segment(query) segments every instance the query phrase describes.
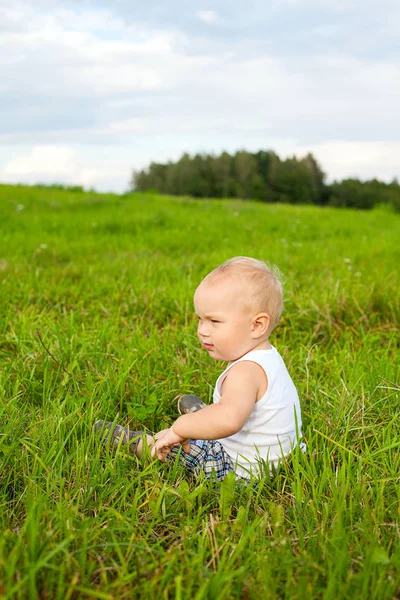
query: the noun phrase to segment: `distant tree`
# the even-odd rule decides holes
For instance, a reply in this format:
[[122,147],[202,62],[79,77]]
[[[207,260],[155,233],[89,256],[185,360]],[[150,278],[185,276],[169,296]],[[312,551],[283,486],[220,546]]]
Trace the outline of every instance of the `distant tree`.
[[193,169],[196,174],[192,183],[192,188],[191,195],[198,197],[208,197],[213,195],[214,183],[212,169],[209,162],[212,161],[212,157],[205,154],[197,154],[192,158],[193,165]]
[[148,184],[147,174],[146,170],[134,170],[132,174],[130,185],[130,189],[133,191],[144,191],[150,187]]
[[151,188],[161,193],[166,192],[166,182],[168,166],[164,164],[156,163],[151,163],[147,170],[137,171],[133,173],[132,184],[132,188],[141,191]]
[[371,185],[367,185],[356,179],[347,179],[340,182],[336,182],[330,187],[331,194],[329,199],[329,203],[331,206],[344,207],[349,207],[367,209],[372,208],[376,202],[377,196],[376,192]]
[[264,178],[257,172],[252,178],[250,184],[250,197],[256,199],[263,201],[267,201],[270,195],[270,191]]
[[257,171],[264,180],[267,181],[268,175],[272,161],[276,158],[276,154],[271,151],[265,151],[261,150],[254,154],[257,165]]
[[233,162],[234,171],[234,175],[236,182],[236,196],[242,198],[250,198],[253,179],[257,174],[257,161],[251,153],[244,151],[240,151],[235,154]]
[[325,192],[325,180],[326,176],[321,167],[311,153],[309,153],[300,161],[302,165],[304,165],[309,174],[309,190],[311,194],[312,202],[316,204],[325,204],[327,200]]
[[264,156],[261,157],[261,165],[266,169],[265,173],[261,173],[266,179],[269,194],[267,200],[270,202],[276,202],[283,201],[282,194],[279,188],[278,174],[280,169],[281,160],[277,154],[271,151],[268,152],[268,157]]
[[192,190],[196,185],[194,181],[196,174],[191,157],[188,153],[185,153],[176,164],[171,163],[168,170],[168,176],[167,180],[170,193],[178,195],[187,195],[191,194]]
[[210,161],[210,168],[212,169],[214,186],[214,192],[216,197],[232,197],[235,193],[235,181],[233,177],[233,159],[227,152],[223,152],[220,156],[214,157],[212,161]]
[[253,197],[266,202],[272,202],[278,199],[273,189],[273,185],[271,185],[271,170],[274,163],[279,158],[271,151],[260,151],[254,155],[257,167],[257,175],[252,179],[251,192],[251,197]]
[[273,186],[278,193],[280,201],[287,201],[291,203],[312,203],[313,199],[311,177],[306,165],[294,157],[276,164],[273,179]]
[[[400,186],[397,178],[394,178],[390,184],[385,187],[384,200],[383,204],[390,205],[396,212],[400,213]],[[381,185],[383,183],[379,182]]]
[[151,190],[178,195],[190,195],[196,197],[229,197],[252,198],[267,202],[284,202],[302,204],[314,204],[367,209],[377,205],[388,205],[400,212],[400,187],[396,178],[389,185],[375,179],[363,183],[357,179],[347,179],[327,186],[325,182],[325,173],[311,153],[301,158],[294,157],[283,160],[271,150],[261,150],[255,154],[242,150],[232,156],[225,151],[218,156],[198,153],[192,157],[186,152],[177,162],[170,162],[166,164],[153,163],[146,169],[133,172],[131,187],[139,191]]

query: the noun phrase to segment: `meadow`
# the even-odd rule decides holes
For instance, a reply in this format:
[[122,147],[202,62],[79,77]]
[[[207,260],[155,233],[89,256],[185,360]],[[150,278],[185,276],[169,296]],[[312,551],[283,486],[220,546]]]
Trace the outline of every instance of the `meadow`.
[[[399,312],[400,216],[383,210],[359,211],[226,200],[196,200],[144,194],[113,195],[2,185],[0,191],[0,596],[5,599],[232,599],[400,599],[400,501]],[[272,477],[267,473],[257,486],[235,484],[230,477],[223,482],[186,479],[179,466],[139,460],[123,448],[103,446],[92,430],[96,419],[115,420],[136,429],[158,430],[169,425],[175,417],[177,396],[191,392],[210,402],[215,379],[224,366],[213,361],[198,344],[192,294],[203,276],[222,261],[234,255],[256,256],[278,266],[285,277],[285,312],[271,339],[283,356],[301,397],[307,454],[296,452]]]

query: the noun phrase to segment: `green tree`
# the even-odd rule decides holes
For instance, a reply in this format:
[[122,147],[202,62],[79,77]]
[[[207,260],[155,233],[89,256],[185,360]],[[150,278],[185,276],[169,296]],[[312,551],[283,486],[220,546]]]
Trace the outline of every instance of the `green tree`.
[[357,179],[347,179],[340,182],[336,182],[330,187],[331,194],[329,199],[329,203],[331,206],[344,207],[351,207],[365,209],[372,208],[377,201],[377,192],[373,186],[363,183]]
[[238,151],[234,157],[234,175],[236,182],[236,196],[247,199],[251,194],[251,188],[254,176],[257,174],[257,161],[251,153],[244,151]]
[[149,190],[180,195],[189,195],[197,197],[230,197],[253,198],[268,202],[307,203],[366,209],[371,208],[377,204],[391,207],[400,213],[400,186],[396,178],[389,185],[376,179],[364,182],[354,178],[336,182],[329,186],[325,184],[325,173],[311,153],[300,159],[293,157],[282,161],[275,152],[261,150],[254,154],[241,150],[233,156],[226,152],[218,156],[199,153],[192,157],[186,153],[175,163],[171,162],[167,164],[153,163],[146,169],[133,172],[131,188],[140,191]]
[[227,152],[223,152],[220,156],[214,157],[211,163],[211,168],[213,173],[214,189],[214,193],[216,197],[229,197],[235,195],[235,181],[233,177],[233,159]]
[[312,199],[312,203],[317,204],[325,204],[327,200],[325,181],[326,176],[322,169],[312,154],[310,153],[301,160],[301,164],[305,167],[309,175],[309,190]]
[[319,203],[324,183],[323,184],[324,175],[311,155],[299,160],[295,156],[284,161],[278,160],[271,161],[270,170],[270,184],[276,196],[277,195],[280,202],[288,202],[296,204],[300,204]]

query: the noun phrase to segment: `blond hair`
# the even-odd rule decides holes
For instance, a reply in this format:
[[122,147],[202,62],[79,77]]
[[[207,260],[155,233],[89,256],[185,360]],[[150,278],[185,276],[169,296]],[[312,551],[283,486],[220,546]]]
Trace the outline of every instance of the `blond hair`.
[[283,291],[281,281],[282,277],[277,267],[271,267],[266,263],[260,260],[248,257],[240,256],[229,259],[208,274],[204,280],[208,280],[231,275],[237,278],[244,288],[245,302],[245,311],[266,312],[270,318],[269,333],[274,329],[280,318],[283,308]]

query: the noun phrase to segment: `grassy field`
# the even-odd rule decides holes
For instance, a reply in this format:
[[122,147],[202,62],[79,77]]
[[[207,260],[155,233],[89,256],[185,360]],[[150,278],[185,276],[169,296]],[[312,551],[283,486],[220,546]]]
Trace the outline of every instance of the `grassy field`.
[[[221,599],[392,599],[400,597],[400,543],[399,276],[400,216],[379,211],[363,212],[234,201],[197,201],[140,194],[121,196],[0,185],[0,524],[0,597],[7,599],[130,599],[134,598]],[[177,395],[192,392],[209,401],[215,380],[224,365],[212,361],[197,341],[191,296],[202,277],[219,263],[234,255],[251,255],[277,264],[285,276],[285,312],[272,340],[286,361],[301,397],[307,455],[296,455],[271,479],[267,476],[256,488],[203,480],[187,481],[179,467],[148,461],[142,464],[125,450],[103,447],[91,430],[96,419],[108,419],[157,430],[172,423]]]

